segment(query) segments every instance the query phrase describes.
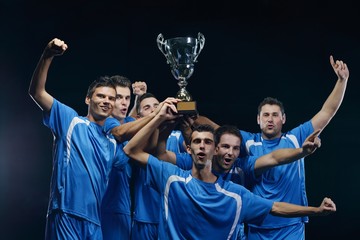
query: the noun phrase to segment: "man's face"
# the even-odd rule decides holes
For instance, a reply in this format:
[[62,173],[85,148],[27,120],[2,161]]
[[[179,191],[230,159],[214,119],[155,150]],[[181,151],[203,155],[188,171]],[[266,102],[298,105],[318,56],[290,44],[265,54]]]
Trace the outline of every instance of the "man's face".
[[265,104],[261,109],[261,111],[257,118],[258,123],[262,132],[263,137],[266,139],[272,139],[280,137],[282,129],[282,127],[285,122],[285,114],[283,115],[278,105],[273,105]]
[[99,87],[95,89],[95,90],[91,97],[92,98],[86,97],[85,101],[88,106],[88,118],[92,121],[101,121],[111,115],[114,108],[116,96],[116,91],[114,88],[108,87]]
[[159,102],[156,98],[152,97],[149,97],[144,99],[140,102],[139,115],[140,117],[144,117],[149,115],[152,112],[159,106]]
[[129,88],[127,87],[123,87],[117,86],[116,89],[116,99],[114,109],[112,114],[113,116],[114,117],[121,122],[122,120],[126,118],[127,114],[131,99],[131,93]]
[[213,133],[209,132],[202,132],[194,131],[192,134],[192,139],[190,145],[191,146],[187,148],[188,153],[192,155],[193,161],[197,168],[204,168],[212,158],[214,153],[215,146],[214,141],[214,137]]
[[220,140],[218,144],[215,149],[214,162],[213,167],[215,171],[223,173],[224,172],[228,172],[232,167],[235,161],[238,157],[240,153],[240,148],[241,140],[238,136],[232,135],[234,134],[224,133],[220,138]]

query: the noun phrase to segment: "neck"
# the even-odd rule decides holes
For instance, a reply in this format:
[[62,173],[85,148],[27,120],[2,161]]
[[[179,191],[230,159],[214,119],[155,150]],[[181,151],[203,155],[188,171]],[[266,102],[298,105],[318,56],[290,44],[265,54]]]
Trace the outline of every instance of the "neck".
[[212,172],[212,162],[211,160],[207,160],[204,167],[204,164],[203,167],[199,168],[194,162],[193,164],[192,171],[192,175],[193,177],[202,181],[210,183],[214,183],[217,179],[217,178]]

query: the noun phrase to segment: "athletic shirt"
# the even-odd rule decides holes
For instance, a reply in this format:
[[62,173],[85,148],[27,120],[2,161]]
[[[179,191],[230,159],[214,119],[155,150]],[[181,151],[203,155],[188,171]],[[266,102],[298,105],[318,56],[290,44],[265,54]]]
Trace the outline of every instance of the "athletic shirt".
[[240,185],[218,178],[215,183],[207,183],[199,180],[192,177],[191,170],[183,170],[173,164],[161,161],[150,154],[148,161],[146,176],[146,182],[155,188],[160,194],[160,200],[161,211],[159,229],[159,239],[237,239],[236,230],[242,222],[260,223],[271,210],[273,202],[259,197],[255,195]]
[[[129,158],[123,152],[121,155],[123,158],[122,162],[126,162],[122,168],[116,167],[112,167],[109,178],[108,186],[102,201],[102,211],[108,213],[118,213],[127,215],[131,216],[131,203],[130,186],[130,182],[132,171],[131,166],[129,162]],[[128,116],[124,120],[123,124],[134,121],[136,120],[132,117]],[[119,151],[123,151],[123,147],[127,144],[128,141],[119,144]]]
[[184,143],[183,145],[184,139],[182,133],[180,130],[173,130],[169,136],[166,143],[166,149],[175,153],[186,152],[186,149],[184,149]]
[[[286,202],[304,206],[308,205],[305,186],[305,171],[304,160],[303,158],[292,163],[274,167],[266,171],[257,179],[254,178],[254,167],[256,159],[261,156],[281,148],[300,148],[306,139],[314,130],[310,120],[304,123],[284,134],[279,138],[272,140],[266,140],[261,137],[261,133],[252,133],[241,131],[243,137],[242,150],[250,156],[248,159],[247,166],[245,169],[246,175],[252,177],[252,184],[251,191],[255,194],[270,200],[280,202]],[[308,217],[287,218],[274,216],[269,214],[261,225],[251,225],[252,227],[265,228],[277,228],[292,225],[301,222],[308,222]]]
[[121,160],[121,152],[117,152],[117,144],[114,138],[103,131],[103,127],[91,121],[85,117],[80,116],[71,108],[55,100],[49,113],[44,112],[43,123],[51,129],[54,138],[53,153],[53,170],[51,180],[51,189],[48,210],[48,214],[55,210],[59,210],[85,219],[100,226],[100,210],[101,200],[106,189],[109,172],[113,164],[120,167],[124,164]]
[[[241,159],[237,158],[228,173],[219,173],[212,169],[212,171],[215,175],[220,177],[225,181],[231,181],[235,183],[240,185],[245,186],[245,175],[243,170],[244,166],[243,159]],[[192,159],[190,155],[191,154],[183,153],[181,154],[177,154],[176,157],[176,165],[182,169],[186,170],[190,170],[192,167]],[[236,230],[238,235],[238,240],[245,240],[246,238],[243,222],[238,226],[238,230]]]
[[[159,193],[152,188],[145,184],[145,169],[134,164],[133,176],[135,179],[135,190],[134,194],[135,198],[135,205],[133,218],[137,221],[140,222],[156,224],[159,223],[159,210],[160,198]],[[167,140],[166,147],[167,150],[172,152],[177,153],[185,151],[183,144],[184,138],[179,130],[172,131]]]

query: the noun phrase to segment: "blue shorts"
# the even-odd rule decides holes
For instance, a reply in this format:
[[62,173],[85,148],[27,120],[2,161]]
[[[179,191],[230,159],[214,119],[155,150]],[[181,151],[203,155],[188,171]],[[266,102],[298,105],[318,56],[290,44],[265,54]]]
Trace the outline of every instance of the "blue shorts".
[[134,240],[145,240],[143,239],[150,240],[157,240],[158,238],[158,225],[160,224],[149,223],[139,222],[135,220],[133,222],[131,239]]
[[113,213],[102,213],[101,226],[103,233],[103,238],[107,240],[113,240],[130,239],[131,233],[131,216],[127,214]]
[[80,217],[65,213],[61,211],[54,211],[47,217],[45,237],[46,240],[60,239],[73,240],[80,240],[84,239],[91,240],[97,240],[102,239],[102,234],[101,227],[94,223],[88,221]]
[[249,225],[248,234],[248,240],[304,240],[305,238],[305,224],[303,222],[284,227],[278,228],[269,229],[265,229],[250,227]]

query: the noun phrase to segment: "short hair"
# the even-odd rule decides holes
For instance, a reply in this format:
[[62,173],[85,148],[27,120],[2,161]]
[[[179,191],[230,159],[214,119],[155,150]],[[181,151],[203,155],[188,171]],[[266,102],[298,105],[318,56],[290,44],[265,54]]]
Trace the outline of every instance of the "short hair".
[[127,77],[119,75],[115,75],[110,77],[111,81],[113,81],[114,85],[117,86],[123,87],[127,87],[131,90],[129,91],[133,90],[131,88],[132,83],[131,82]]
[[136,108],[136,112],[139,113],[140,113],[140,104],[144,99],[149,98],[153,98],[157,99],[154,94],[150,93],[151,92],[146,92],[137,99]]
[[264,98],[262,102],[261,101],[258,107],[258,115],[260,115],[261,110],[263,106],[267,104],[271,105],[275,105],[279,106],[282,114],[282,116],[285,112],[285,110],[282,102],[275,98],[271,97],[268,97]]
[[215,131],[214,127],[208,124],[201,124],[197,125],[192,128],[192,131],[189,141],[190,144],[192,142],[192,138],[193,132],[197,131],[198,132],[209,132],[213,134],[213,136]]
[[221,126],[215,130],[214,136],[215,146],[220,142],[220,138],[225,134],[230,134],[235,136],[239,138],[240,140],[240,144],[243,140],[243,139],[239,129],[236,126],[232,125],[223,125]]
[[87,97],[91,98],[93,94],[94,93],[96,88],[103,87],[110,87],[116,90],[116,87],[114,83],[110,79],[110,77],[106,76],[100,76],[89,85],[87,92]]

